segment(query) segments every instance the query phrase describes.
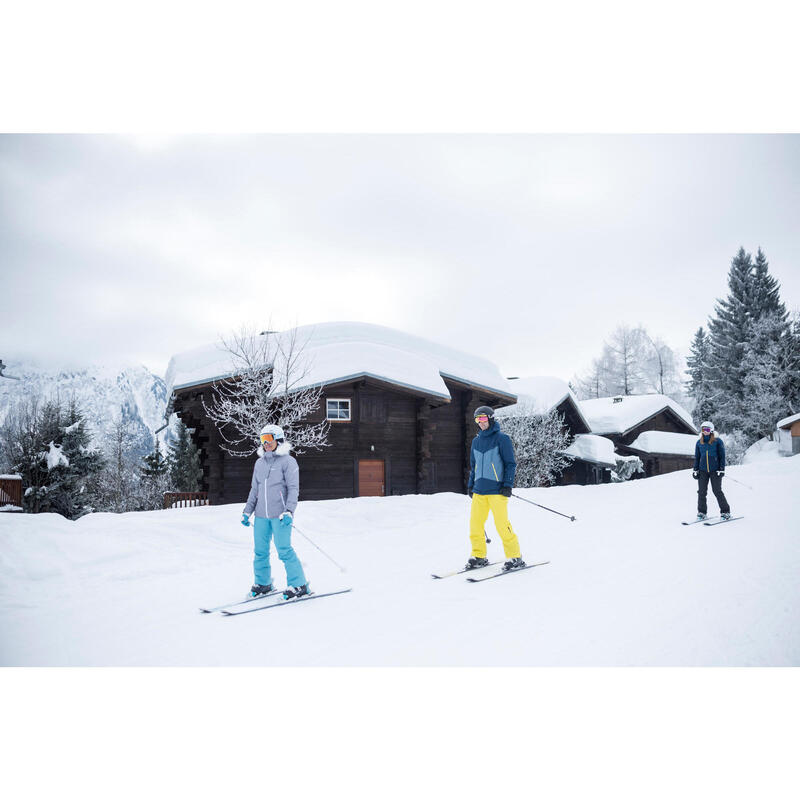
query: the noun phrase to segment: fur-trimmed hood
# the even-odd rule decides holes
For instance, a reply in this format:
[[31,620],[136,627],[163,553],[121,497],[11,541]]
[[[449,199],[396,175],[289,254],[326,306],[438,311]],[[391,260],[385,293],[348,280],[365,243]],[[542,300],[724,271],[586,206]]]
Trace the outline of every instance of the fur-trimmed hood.
[[274,451],[263,451],[263,447],[262,449],[261,458],[266,457],[268,454],[274,456],[278,456],[289,455],[293,446],[289,442],[284,440],[284,441],[280,443]]

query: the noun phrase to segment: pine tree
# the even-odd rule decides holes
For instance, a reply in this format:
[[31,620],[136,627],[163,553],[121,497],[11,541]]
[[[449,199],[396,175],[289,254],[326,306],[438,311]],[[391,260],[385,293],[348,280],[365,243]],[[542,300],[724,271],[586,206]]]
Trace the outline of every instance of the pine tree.
[[770,275],[768,269],[769,265],[763,252],[759,246],[753,268],[753,273],[751,297],[749,310],[752,320],[756,321],[766,316],[776,317],[788,327],[787,319],[789,314],[780,298],[780,283]]
[[105,467],[105,461],[100,451],[92,447],[91,437],[86,427],[85,417],[73,399],[62,415],[60,440],[62,454],[69,463],[63,473],[61,487],[61,500],[62,506],[59,512],[71,519],[75,519],[95,510],[98,498],[98,479]]
[[73,400],[66,408],[59,399],[44,401],[35,396],[31,396],[9,409],[0,437],[3,459],[15,473],[22,475],[26,490],[23,500],[23,508],[30,513],[53,512],[73,520],[95,509],[97,478],[102,472],[104,464],[101,454],[91,448],[91,442],[83,416]]
[[744,381],[745,373],[742,363],[746,343],[750,336],[752,298],[753,294],[753,270],[752,257],[741,247],[732,261],[728,276],[729,293],[727,299],[717,300],[716,317],[709,320],[709,329],[711,342],[708,365],[710,383],[714,388],[710,401],[713,407],[717,426],[722,429],[733,429],[741,427],[744,415]]
[[788,410],[786,415],[793,415],[800,412],[800,312],[793,312],[791,323],[780,345],[779,351],[782,370],[781,385],[781,393],[785,401]]
[[771,436],[777,421],[786,414],[787,404],[782,391],[784,380],[783,339],[789,336],[785,322],[779,314],[764,316],[753,324],[751,337],[746,346],[742,365],[745,371],[744,386],[744,402],[745,412],[742,429],[747,442],[751,443],[765,436]]
[[169,474],[176,491],[185,492],[194,492],[199,491],[202,478],[202,470],[199,451],[192,440],[185,424],[180,420],[177,427],[177,437],[175,443],[170,445],[169,464]]
[[695,406],[693,412],[693,418],[696,424],[713,416],[714,408],[712,400],[713,387],[710,377],[711,347],[710,340],[701,326],[696,333],[691,345],[691,351],[687,359],[688,393],[695,401]]
[[158,438],[156,437],[153,452],[142,459],[144,464],[140,469],[139,508],[143,510],[154,510],[163,508],[164,494],[172,490],[172,479],[169,473],[169,460],[163,456]]
[[141,469],[142,477],[151,478],[167,474],[169,467],[169,462],[162,454],[158,438],[156,438],[153,452],[143,458],[144,465]]

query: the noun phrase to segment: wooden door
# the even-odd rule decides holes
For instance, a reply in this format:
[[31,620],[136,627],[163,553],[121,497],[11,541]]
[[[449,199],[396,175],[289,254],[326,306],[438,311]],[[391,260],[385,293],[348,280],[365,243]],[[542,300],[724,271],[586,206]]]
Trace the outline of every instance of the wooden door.
[[383,460],[359,460],[359,496],[385,496],[385,464]]

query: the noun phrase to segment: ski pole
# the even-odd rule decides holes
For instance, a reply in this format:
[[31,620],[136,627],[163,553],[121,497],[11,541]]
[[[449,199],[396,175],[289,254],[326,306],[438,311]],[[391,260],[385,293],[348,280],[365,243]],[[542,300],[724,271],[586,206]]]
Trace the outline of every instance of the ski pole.
[[511,496],[523,501],[529,503],[538,507],[567,518],[571,521],[575,521],[577,517],[564,514],[547,507],[521,497],[513,493]]
[[485,528],[484,529],[484,534],[486,542],[487,543],[491,543],[491,540],[486,533]]
[[338,564],[336,561],[317,545],[293,523],[292,528],[298,532],[309,542],[339,568],[341,572],[346,572],[346,569]]

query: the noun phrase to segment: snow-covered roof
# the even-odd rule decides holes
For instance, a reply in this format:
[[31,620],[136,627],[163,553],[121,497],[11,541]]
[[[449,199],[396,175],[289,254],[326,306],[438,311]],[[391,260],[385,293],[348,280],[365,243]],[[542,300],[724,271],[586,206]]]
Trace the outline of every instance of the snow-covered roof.
[[781,420],[777,423],[777,428],[782,428],[791,426],[794,422],[800,421],[800,413],[792,416],[785,418]]
[[564,452],[566,454],[585,461],[609,467],[615,468],[617,457],[615,453],[614,444],[610,439],[594,434],[579,434]]
[[628,447],[647,453],[653,453],[688,456],[694,456],[697,437],[691,434],[684,434],[660,431],[645,431]]
[[[287,342],[294,333],[306,365],[304,378],[292,388],[296,390],[365,377],[370,377],[429,395],[451,399],[443,378],[449,378],[502,396],[511,401],[516,400],[516,395],[508,381],[501,375],[497,366],[489,360],[387,327],[372,324],[349,322],[331,322],[268,334],[277,341]],[[231,356],[220,343],[196,348],[176,355],[170,360],[165,379],[168,395],[178,389],[210,382],[233,375],[238,370]],[[281,357],[275,356],[275,369],[281,371]],[[273,346],[272,353],[281,349]]]
[[560,405],[566,398],[571,400],[579,416],[589,430],[590,426],[581,409],[579,402],[566,381],[556,377],[546,376],[538,376],[508,381],[518,397],[518,403],[498,410],[497,417],[511,416],[521,413],[529,413],[537,415],[544,415]]
[[687,424],[690,430],[697,432],[691,414],[670,398],[660,394],[650,394],[648,395],[631,395],[620,397],[606,397],[581,401],[580,406],[589,423],[592,432],[598,434],[624,434],[639,424],[666,409],[670,409]]

